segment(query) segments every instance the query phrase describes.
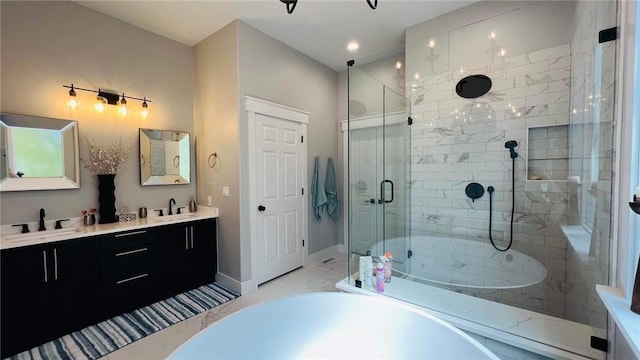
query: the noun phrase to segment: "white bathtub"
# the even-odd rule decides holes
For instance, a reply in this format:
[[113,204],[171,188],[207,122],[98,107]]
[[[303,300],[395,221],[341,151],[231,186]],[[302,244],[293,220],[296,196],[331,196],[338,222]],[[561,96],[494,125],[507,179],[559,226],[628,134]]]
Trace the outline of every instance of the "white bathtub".
[[[450,286],[467,289],[512,289],[530,286],[540,283],[547,277],[547,271],[543,264],[531,257],[513,249],[503,252],[495,250],[488,240],[473,240],[453,237],[431,236],[416,236],[408,238],[407,237],[387,239],[384,245],[376,244],[370,249],[373,255],[381,254],[383,249],[393,252],[395,275],[409,278],[413,277],[417,280],[433,284]],[[409,249],[413,255],[408,257]]]

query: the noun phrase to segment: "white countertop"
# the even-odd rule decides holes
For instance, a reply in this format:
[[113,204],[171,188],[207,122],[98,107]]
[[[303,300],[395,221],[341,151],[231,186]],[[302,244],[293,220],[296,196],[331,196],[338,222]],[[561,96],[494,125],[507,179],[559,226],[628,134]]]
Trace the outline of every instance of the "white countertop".
[[172,353],[168,359],[328,359],[332,358],[347,359],[357,358],[364,359],[380,358],[399,359],[498,359],[492,352],[460,330],[416,307],[384,299],[354,294],[330,292],[321,292],[284,297],[265,302],[243,309],[220,320],[196,334]]
[[[37,228],[32,221],[30,224],[31,233],[20,234],[21,228],[8,225],[4,225],[0,226],[0,249],[6,249],[41,244],[58,241],[100,235],[166,225],[212,218],[218,218],[218,209],[212,207],[198,206],[198,211],[191,213],[185,213],[178,215],[152,216],[142,219],[105,224],[98,224],[86,226],[82,224],[82,218],[75,218],[63,223],[63,229],[56,230],[34,231]],[[54,226],[51,221],[47,221],[47,228],[52,230]]]

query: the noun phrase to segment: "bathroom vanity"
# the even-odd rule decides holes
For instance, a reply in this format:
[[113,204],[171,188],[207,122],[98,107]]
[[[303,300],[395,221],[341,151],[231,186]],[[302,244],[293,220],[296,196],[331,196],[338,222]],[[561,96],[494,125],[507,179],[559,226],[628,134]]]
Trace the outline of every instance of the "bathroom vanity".
[[214,281],[217,269],[216,232],[217,209],[202,207],[197,213],[150,218],[121,223],[74,227],[61,230],[23,234],[3,234],[0,239],[1,289],[2,293],[1,314],[2,359],[9,356],[122,313],[130,311],[182,292]]

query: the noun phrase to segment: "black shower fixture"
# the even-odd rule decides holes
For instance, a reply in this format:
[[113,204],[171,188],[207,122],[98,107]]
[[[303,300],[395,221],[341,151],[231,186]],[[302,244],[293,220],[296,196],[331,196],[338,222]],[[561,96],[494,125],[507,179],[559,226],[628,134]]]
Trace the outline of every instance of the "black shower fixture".
[[[280,2],[284,3],[286,6],[287,12],[288,14],[292,14],[297,4],[298,0],[280,0]],[[370,8],[375,10],[377,8],[378,4],[378,0],[366,0],[366,1]]]
[[505,143],[505,148],[509,149],[511,159],[516,159],[514,158],[518,157],[518,153],[513,149],[518,146],[518,145],[517,141],[513,140],[511,140],[506,142]]
[[471,75],[462,79],[456,84],[455,89],[456,93],[461,97],[470,99],[479,97],[484,95],[490,90],[492,86],[492,82],[490,78],[484,75]]

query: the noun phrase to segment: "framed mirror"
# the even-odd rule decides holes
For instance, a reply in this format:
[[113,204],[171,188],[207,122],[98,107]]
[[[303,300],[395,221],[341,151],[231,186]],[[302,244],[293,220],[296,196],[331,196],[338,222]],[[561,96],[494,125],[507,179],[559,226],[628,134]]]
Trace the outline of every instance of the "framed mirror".
[[68,189],[76,189],[80,187],[79,145],[78,144],[78,125],[77,121],[55,119],[33,116],[9,114],[0,114],[0,191],[14,191]]
[[187,132],[139,128],[140,148],[140,177],[142,186],[157,185],[190,184],[190,134]]

